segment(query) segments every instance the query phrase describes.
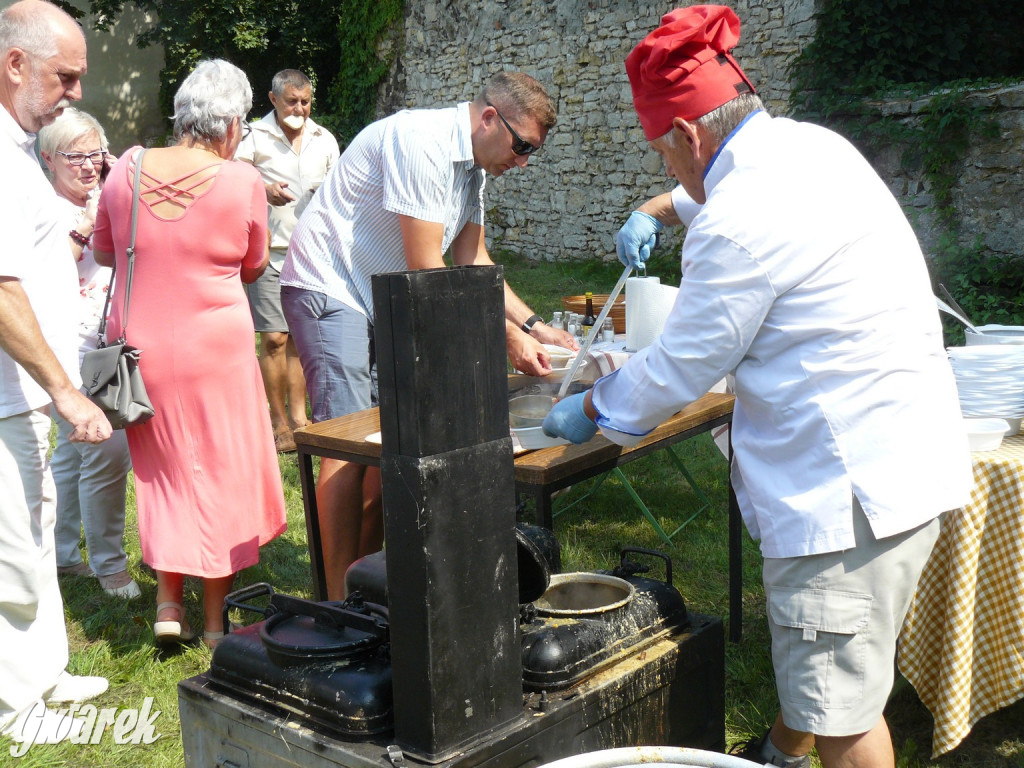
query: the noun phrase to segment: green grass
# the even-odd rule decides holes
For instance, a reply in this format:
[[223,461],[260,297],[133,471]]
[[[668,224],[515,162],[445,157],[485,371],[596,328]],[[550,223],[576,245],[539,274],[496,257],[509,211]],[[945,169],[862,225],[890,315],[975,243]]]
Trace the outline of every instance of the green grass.
[[[99,707],[139,707],[149,695],[162,712],[155,725],[162,738],[147,746],[116,746],[108,730],[97,746],[64,744],[34,747],[21,760],[9,757],[10,742],[0,737],[0,766],[43,768],[180,768],[184,763],[180,737],[176,684],[209,668],[210,653],[201,647],[162,657],[151,644],[156,579],[141,563],[132,497],[126,535],[131,571],[143,590],[143,598],[127,603],[103,594],[94,579],[62,578],[73,673],[106,675],[112,688],[94,704]],[[725,617],[728,613],[727,472],[725,461],[706,434],[681,445],[679,454],[711,500],[713,508],[695,518],[667,549],[612,476],[600,491],[555,519],[555,530],[562,547],[563,571],[613,567],[622,544],[665,550],[673,559],[675,581],[692,611]],[[775,716],[776,704],[760,578],[760,558],[756,544],[744,537],[743,641],[726,647],[726,711],[728,743],[759,734]],[[929,761],[931,719],[908,685],[895,692],[888,711],[900,768],[968,766],[1024,766],[1024,702],[982,720],[959,749],[937,761]],[[283,593],[311,597],[308,552],[295,456],[279,460],[285,483],[289,530],[262,550],[261,563],[239,575],[237,586],[266,581]],[[536,264],[504,257],[510,283],[533,308],[548,318],[561,297],[586,291],[607,292],[621,273],[618,263]],[[655,454],[625,466],[624,473],[669,531],[699,506],[699,500],[667,459]],[[201,627],[200,598],[196,583],[188,581],[185,599],[192,625]],[[582,485],[557,498],[556,507],[581,497],[588,489]],[[658,265],[665,283],[673,278]]]

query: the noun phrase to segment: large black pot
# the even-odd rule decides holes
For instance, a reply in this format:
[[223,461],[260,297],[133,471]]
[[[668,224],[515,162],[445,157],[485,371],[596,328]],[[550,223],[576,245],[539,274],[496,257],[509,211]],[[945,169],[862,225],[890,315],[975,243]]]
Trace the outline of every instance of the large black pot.
[[[386,608],[357,599],[319,603],[274,593],[270,585],[260,584],[232,593],[226,600],[226,607],[264,614],[265,620],[232,632],[220,641],[214,651],[210,669],[211,684],[259,698],[284,712],[295,714],[310,725],[342,737],[366,737],[393,729],[391,670]],[[250,601],[268,594],[272,598],[265,608],[254,607]]]

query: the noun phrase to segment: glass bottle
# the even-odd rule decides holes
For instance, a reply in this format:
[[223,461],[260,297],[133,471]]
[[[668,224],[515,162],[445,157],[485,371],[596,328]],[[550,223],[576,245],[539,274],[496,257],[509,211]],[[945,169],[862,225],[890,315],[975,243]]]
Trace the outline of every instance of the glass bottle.
[[578,323],[577,319],[578,315],[576,313],[569,312],[565,330],[574,337],[577,335],[577,329]]
[[610,342],[614,341],[615,332],[613,319],[609,317],[605,319],[602,328],[602,342]]
[[561,330],[565,330],[565,325],[563,319],[563,313],[560,311],[553,311],[553,318],[551,323],[551,327],[557,329]]
[[585,314],[582,321],[582,324],[587,327],[593,326],[597,320],[594,312],[593,293],[589,291],[585,293]]

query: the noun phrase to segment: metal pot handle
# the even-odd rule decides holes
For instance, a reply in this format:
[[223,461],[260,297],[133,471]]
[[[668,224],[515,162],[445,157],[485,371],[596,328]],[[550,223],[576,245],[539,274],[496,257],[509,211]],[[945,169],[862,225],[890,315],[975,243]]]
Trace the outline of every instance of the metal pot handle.
[[222,618],[225,633],[230,627],[229,614],[230,608],[261,614],[265,620],[278,610],[272,603],[263,608],[248,604],[242,601],[264,596],[273,597],[275,593],[273,587],[267,583],[257,583],[229,593],[225,598]]
[[615,570],[615,575],[620,575],[620,572],[630,575],[638,573],[645,573],[650,570],[650,566],[645,565],[641,565],[626,558],[627,553],[633,553],[646,555],[664,560],[666,574],[665,581],[670,587],[673,586],[672,569],[672,562],[669,556],[659,551],[634,547],[623,547],[620,551],[620,564]]

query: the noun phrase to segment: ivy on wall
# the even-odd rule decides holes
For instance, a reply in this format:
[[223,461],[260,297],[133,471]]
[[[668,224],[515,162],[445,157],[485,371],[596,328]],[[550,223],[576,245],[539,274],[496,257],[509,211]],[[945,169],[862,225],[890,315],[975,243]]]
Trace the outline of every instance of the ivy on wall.
[[338,74],[328,91],[333,130],[343,145],[348,143],[363,127],[374,119],[378,90],[381,82],[387,78],[398,53],[397,39],[401,39],[399,23],[403,17],[403,0],[349,0],[343,3],[347,8],[336,28],[339,48]]
[[[179,85],[201,58],[224,58],[245,70],[254,89],[253,115],[263,115],[272,108],[267,95],[274,74],[284,68],[302,69],[313,82],[317,93],[316,113],[344,146],[361,127],[372,119],[378,84],[388,75],[395,53],[395,46],[382,48],[382,40],[402,17],[403,0],[205,0],[201,3],[172,0],[135,0],[136,7],[153,14],[158,21],[137,39],[139,48],[158,43],[165,48],[165,65],[160,74],[160,104],[166,115],[173,114],[173,97]],[[90,0],[90,11],[95,15],[97,29],[109,29],[123,10],[126,0]]]
[[[815,37],[796,58],[790,71],[792,85],[791,106],[795,115],[828,124],[845,133],[870,156],[873,147],[896,144],[906,148],[902,161],[909,167],[920,167],[929,184],[938,223],[944,228],[932,264],[935,281],[944,283],[977,322],[1024,323],[1024,270],[1017,260],[986,252],[978,239],[965,246],[952,199],[959,167],[974,135],[994,135],[996,128],[971,94],[979,85],[1024,77],[1024,3],[1007,3],[1003,0],[976,0],[968,6],[960,0],[929,0],[926,10],[912,0],[818,0]],[[925,102],[917,110],[918,120],[909,122],[884,115],[879,108],[886,98],[908,97]]]

